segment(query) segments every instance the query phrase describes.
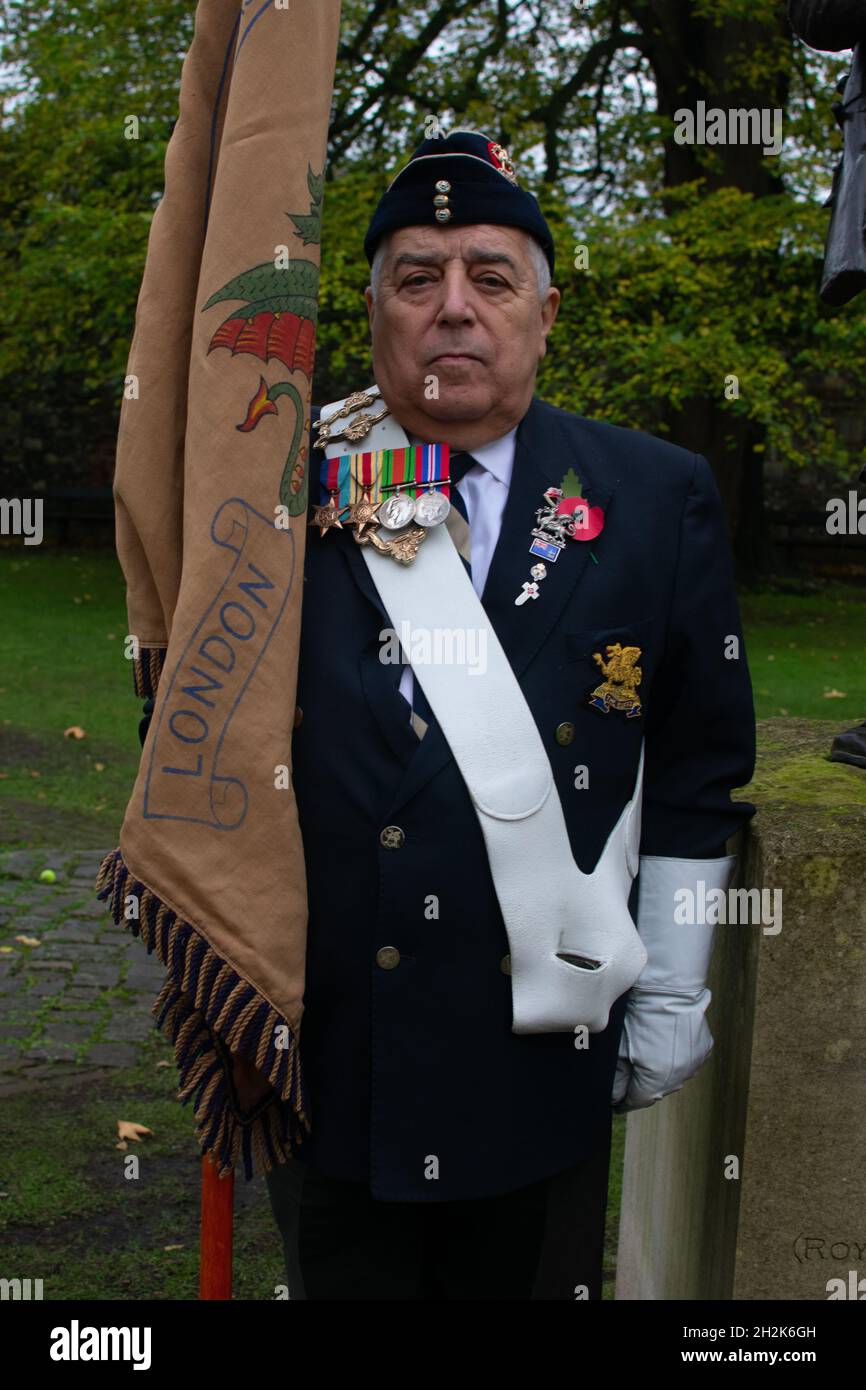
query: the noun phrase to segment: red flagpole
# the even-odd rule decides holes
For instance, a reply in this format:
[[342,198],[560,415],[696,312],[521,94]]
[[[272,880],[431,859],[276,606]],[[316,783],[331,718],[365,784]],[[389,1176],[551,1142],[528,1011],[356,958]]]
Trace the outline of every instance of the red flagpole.
[[216,1168],[205,1153],[202,1158],[201,1197],[200,1278],[200,1300],[230,1300],[232,1296],[232,1260],[234,1172],[220,1179]]

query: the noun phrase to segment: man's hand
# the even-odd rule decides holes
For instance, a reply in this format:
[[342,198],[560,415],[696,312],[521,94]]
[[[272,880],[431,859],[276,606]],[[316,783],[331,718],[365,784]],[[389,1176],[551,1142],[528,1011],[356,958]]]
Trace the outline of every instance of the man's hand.
[[619,1056],[612,1094],[612,1102],[615,1114],[648,1107],[664,1096],[682,1088],[683,1084],[699,1070],[712,1051],[713,1041],[705,1016],[712,992],[703,988],[697,995],[665,993],[634,986],[630,993],[620,1043]]
[[233,1054],[232,1059],[232,1075],[235,1089],[241,1110],[245,1113],[254,1109],[268,1094],[276,1094],[267,1079],[261,1075],[247,1059]]
[[712,995],[706,985],[715,934],[714,920],[695,920],[677,909],[684,892],[704,902],[706,890],[727,890],[735,873],[737,855],[701,860],[681,860],[665,857],[640,856],[637,928],[647,952],[647,963],[628,995],[611,1102],[616,1113],[650,1106],[666,1095],[680,1089],[708,1058],[714,1044],[705,1017]]

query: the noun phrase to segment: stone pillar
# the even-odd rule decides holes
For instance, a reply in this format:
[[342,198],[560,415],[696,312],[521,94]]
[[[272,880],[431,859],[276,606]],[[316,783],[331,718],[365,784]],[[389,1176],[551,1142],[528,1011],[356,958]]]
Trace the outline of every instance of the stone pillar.
[[[628,1117],[616,1289],[616,1299],[828,1299],[828,1279],[866,1278],[866,771],[826,760],[838,723],[778,719],[760,722],[757,777],[740,795],[759,806],[741,860],[741,886],[782,891],[782,930],[773,936],[757,925],[719,925],[710,980],[713,997],[708,1016],[716,1047],[702,1071],[679,1092]],[[739,1179],[724,1176],[732,1155],[740,1159]]]

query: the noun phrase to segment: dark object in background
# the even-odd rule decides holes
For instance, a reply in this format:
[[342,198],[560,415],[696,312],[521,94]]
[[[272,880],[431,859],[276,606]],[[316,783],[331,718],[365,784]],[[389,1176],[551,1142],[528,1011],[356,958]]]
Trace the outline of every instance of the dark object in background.
[[829,760],[848,763],[859,767],[866,768],[866,721],[857,726],[835,737],[832,744]]
[[793,31],[810,47],[831,52],[854,47],[853,64],[841,94],[841,101],[834,102],[833,111],[843,133],[843,156],[835,170],[831,192],[825,205],[832,208],[819,296],[826,304],[836,307],[846,304],[866,287],[866,41],[866,0],[789,0],[788,17]]
[[828,51],[837,51],[853,47],[862,38],[866,37],[866,3],[862,0],[789,0],[788,13],[791,26],[796,34],[813,49]]

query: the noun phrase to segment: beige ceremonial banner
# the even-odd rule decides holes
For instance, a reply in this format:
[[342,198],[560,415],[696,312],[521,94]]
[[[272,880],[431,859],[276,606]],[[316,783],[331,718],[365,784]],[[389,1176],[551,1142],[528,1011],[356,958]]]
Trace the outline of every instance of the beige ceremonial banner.
[[96,886],[117,921],[139,934],[168,970],[154,1013],[174,1045],[182,1099],[193,1099],[198,1139],[223,1174],[239,1163],[248,1177],[285,1160],[310,1129],[299,1054],[307,916],[304,858],[290,775],[308,489],[308,447],[327,132],[339,26],[340,0],[199,0],[194,38],[182,70],[179,119],[166,151],[165,194],[154,215],[127,371],[114,481],[118,555],[126,577],[130,655],[139,697],[155,693],[155,708],[117,848],[103,860]]

